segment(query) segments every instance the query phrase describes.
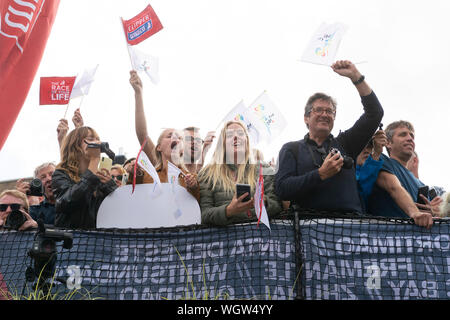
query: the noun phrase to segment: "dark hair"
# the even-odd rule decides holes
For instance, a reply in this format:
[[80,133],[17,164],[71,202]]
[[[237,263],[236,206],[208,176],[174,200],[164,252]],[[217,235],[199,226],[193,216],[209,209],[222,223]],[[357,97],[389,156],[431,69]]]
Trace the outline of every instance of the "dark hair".
[[331,104],[335,112],[336,110],[337,103],[335,99],[330,96],[323,93],[318,92],[311,96],[308,100],[305,107],[305,112],[304,116],[307,117],[311,113],[313,106],[312,106],[315,101],[318,100],[323,100],[328,102],[331,103]]
[[200,130],[200,128],[192,126],[188,127],[187,127],[182,130],[185,131],[191,131],[196,132]]
[[131,158],[130,158],[126,160],[122,166],[125,167],[127,164],[136,159],[135,157]]

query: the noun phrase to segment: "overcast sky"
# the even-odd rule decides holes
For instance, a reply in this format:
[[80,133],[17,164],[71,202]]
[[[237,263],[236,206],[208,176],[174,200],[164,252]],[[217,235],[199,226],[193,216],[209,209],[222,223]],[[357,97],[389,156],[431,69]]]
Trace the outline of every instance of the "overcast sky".
[[[328,67],[304,63],[299,60],[311,36],[322,22],[341,22],[349,26],[336,58],[369,62],[356,65],[377,95],[385,110],[383,124],[402,119],[412,122],[416,130],[416,149],[420,158],[420,178],[425,184],[442,186],[450,190],[450,170],[444,164],[450,160],[450,104],[448,95],[450,88],[448,76],[450,69],[448,32],[450,1],[366,1],[228,0],[154,0],[150,2],[165,28],[137,46],[140,50],[160,58],[160,83],[155,86],[143,73],[145,107],[150,135],[155,141],[162,128],[196,126],[202,128],[202,135],[215,129],[225,115],[242,99],[248,106],[264,89],[289,122],[286,129],[270,147],[263,150],[266,160],[276,155],[284,142],[301,139],[307,132],[303,119],[304,106],[309,96],[318,91],[325,92],[336,98],[338,105],[333,135],[349,128],[361,115],[362,107],[356,90],[349,80],[336,74]],[[134,94],[129,82],[130,63],[119,17],[129,19],[144,9],[148,1],[119,1],[79,0],[75,1],[61,1],[56,18],[41,64],[22,110],[0,154],[0,181],[32,176],[35,167],[46,161],[60,161],[55,128],[67,109],[63,106],[39,106],[39,77],[44,76],[74,76],[99,63],[95,81],[80,108],[86,124],[94,128],[117,154],[122,147],[128,157],[136,156],[139,146],[134,129]],[[67,117],[72,130],[71,116],[80,103],[80,98],[70,102]]]

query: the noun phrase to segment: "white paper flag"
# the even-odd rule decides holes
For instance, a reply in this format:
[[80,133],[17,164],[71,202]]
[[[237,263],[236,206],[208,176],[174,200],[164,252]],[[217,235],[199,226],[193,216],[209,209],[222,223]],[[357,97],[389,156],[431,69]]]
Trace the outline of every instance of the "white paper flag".
[[76,98],[82,96],[87,95],[94,80],[95,74],[99,65],[97,64],[94,68],[88,69],[84,71],[82,76],[78,80],[78,76],[77,78],[71,93],[70,99]]
[[179,168],[169,161],[168,162],[168,182],[174,185],[179,185],[178,178],[181,173],[182,175],[182,171]]
[[287,123],[284,117],[280,111],[269,97],[265,90],[261,95],[257,97],[253,103],[248,107],[248,113],[252,121],[253,126],[259,134],[259,142],[264,142],[269,144],[284,130],[287,125]]
[[128,44],[128,48],[130,55],[131,62],[134,70],[140,72],[144,71],[149,77],[151,81],[155,84],[159,84],[159,60],[158,58],[145,53],[139,50],[134,46],[129,46]]
[[268,215],[264,204],[263,197],[264,196],[263,189],[264,180],[261,174],[262,171],[260,167],[260,177],[256,186],[254,204],[255,212],[258,219],[259,220],[271,230]]
[[144,170],[153,178],[155,187],[153,195],[155,196],[160,194],[161,188],[161,182],[155,168],[143,150],[139,153],[138,159],[137,157],[136,161],[136,165],[137,164]]
[[253,124],[258,120],[248,111],[250,111],[245,105],[243,101],[241,100],[224,118],[220,124],[224,124],[229,121],[238,121],[242,123],[246,127],[248,132],[251,145],[257,145],[260,141],[260,135],[257,129]]
[[318,64],[331,66],[334,62],[335,57],[342,38],[348,27],[341,23],[336,23],[330,24],[322,23],[313,35],[301,58],[302,61]]

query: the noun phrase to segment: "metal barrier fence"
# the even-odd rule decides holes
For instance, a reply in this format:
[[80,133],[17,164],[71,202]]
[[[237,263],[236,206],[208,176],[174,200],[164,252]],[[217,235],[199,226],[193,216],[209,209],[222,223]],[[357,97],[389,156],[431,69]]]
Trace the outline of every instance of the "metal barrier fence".
[[[87,299],[131,299],[135,300],[186,299],[230,300],[241,299],[276,300],[307,299],[449,299],[450,293],[449,220],[438,220],[431,230],[425,230],[404,219],[393,220],[322,213],[301,212],[271,221],[271,230],[261,224],[249,223],[217,228],[196,225],[177,228],[130,230],[113,229],[92,231],[64,230],[73,234],[73,246],[66,250],[61,239],[39,237],[36,232],[0,230],[0,298],[28,298],[39,291],[54,298]],[[56,255],[45,254],[46,250],[51,253],[52,243],[56,245]],[[27,254],[30,250],[37,253],[33,259]]]

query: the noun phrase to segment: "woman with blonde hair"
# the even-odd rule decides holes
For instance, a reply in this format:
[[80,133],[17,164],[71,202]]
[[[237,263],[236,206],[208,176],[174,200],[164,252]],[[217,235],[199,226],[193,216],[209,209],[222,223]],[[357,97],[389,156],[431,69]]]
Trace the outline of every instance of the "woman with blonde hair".
[[[161,182],[169,182],[169,162],[175,165],[181,172],[178,176],[178,184],[183,187],[198,200],[200,199],[199,187],[196,175],[190,173],[183,163],[183,152],[184,150],[182,134],[173,128],[163,130],[158,139],[156,146],[148,135],[146,120],[143,104],[143,89],[142,82],[136,71],[132,70],[130,73],[130,83],[135,92],[135,128],[139,143],[142,145],[146,142],[142,150],[147,156],[155,168]],[[141,183],[153,183],[153,178],[144,171],[144,176]],[[128,184],[134,178],[130,175]]]
[[105,197],[117,188],[116,184],[106,169],[98,172],[98,166],[100,159],[100,148],[92,147],[87,146],[90,144],[100,144],[100,139],[97,133],[91,127],[79,127],[72,131],[64,138],[61,149],[61,161],[57,166],[52,178],[52,188],[56,199],[55,208],[56,213],[55,222],[55,226],[70,228],[78,228],[87,229],[96,227],[96,221],[97,213],[101,203]]
[[[201,195],[200,200],[202,223],[213,225],[224,225],[256,219],[255,211],[252,209],[254,201],[253,197],[248,201],[244,201],[245,196],[252,196],[255,191],[257,181],[259,177],[259,164],[254,163],[252,158],[250,144],[248,134],[246,128],[239,122],[229,121],[224,126],[219,136],[216,148],[210,163],[199,172],[200,192]],[[268,177],[264,179],[264,203],[269,216],[276,215],[282,211],[281,204],[274,192],[273,180]],[[236,194],[236,184],[246,184],[250,185],[251,194],[245,193],[238,197]],[[262,164],[264,167],[266,173],[267,165]]]

